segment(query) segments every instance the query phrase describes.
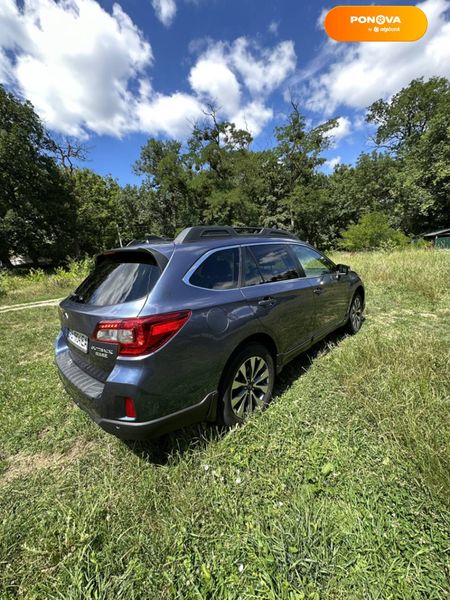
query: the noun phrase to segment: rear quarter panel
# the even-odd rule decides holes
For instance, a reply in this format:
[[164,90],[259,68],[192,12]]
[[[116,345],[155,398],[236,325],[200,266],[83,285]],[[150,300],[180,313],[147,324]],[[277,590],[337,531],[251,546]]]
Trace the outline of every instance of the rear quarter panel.
[[167,294],[162,285],[140,315],[188,309],[192,311],[192,316],[180,332],[163,348],[149,357],[145,372],[142,374],[141,388],[150,390],[152,407],[160,414],[167,414],[199,402],[210,392],[217,390],[223,370],[231,354],[242,341],[250,336],[262,332],[261,324],[248,304],[240,289],[215,291],[191,286],[181,281],[166,282]]

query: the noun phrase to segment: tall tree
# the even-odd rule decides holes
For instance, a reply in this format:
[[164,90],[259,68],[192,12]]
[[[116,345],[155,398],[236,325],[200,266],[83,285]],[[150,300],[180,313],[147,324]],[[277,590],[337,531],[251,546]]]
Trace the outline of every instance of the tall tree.
[[0,86],[0,260],[8,265],[11,254],[28,255],[35,261],[40,257],[59,259],[65,255],[70,247],[73,236],[71,225],[74,221],[74,208],[70,201],[70,193],[65,176],[49,153],[51,149],[51,142],[32,106],[29,102],[21,102],[13,95]]
[[331,144],[330,132],[338,124],[336,119],[329,120],[314,128],[308,129],[305,120],[296,103],[292,101],[292,110],[287,123],[275,129],[277,144],[274,151],[278,163],[283,167],[279,172],[281,179],[278,191],[281,196],[280,200],[287,212],[287,220],[284,224],[304,237],[317,236],[311,230],[307,231],[305,227],[306,219],[303,217],[306,205],[318,212],[325,210],[325,206],[320,207],[325,196],[319,191],[323,180],[317,176],[317,170],[326,160],[320,155]]
[[395,94],[387,101],[380,99],[374,102],[368,109],[366,117],[367,122],[375,124],[377,129],[374,139],[376,145],[396,154],[402,154],[413,148],[419,141],[421,137],[430,127],[437,114],[445,113],[450,118],[450,85],[448,79],[441,77],[433,77],[426,81],[421,78],[412,80],[409,85]]
[[194,173],[194,177],[191,183],[191,188],[198,203],[203,206],[203,220],[213,223],[227,223],[237,225],[241,225],[253,220],[257,211],[254,201],[249,202],[245,187],[251,186],[249,165],[250,155],[249,147],[252,141],[251,133],[236,127],[234,123],[218,120],[214,107],[210,107],[205,119],[202,123],[196,124],[188,141],[188,149],[187,160]]
[[374,141],[378,146],[387,150],[396,159],[396,172],[395,181],[398,202],[403,214],[402,223],[405,229],[417,233],[427,229],[442,226],[448,226],[450,219],[450,84],[446,78],[434,77],[426,81],[419,79],[414,80],[406,87],[392,97],[390,101],[378,100],[369,107],[366,120],[378,126]]
[[76,254],[94,254],[102,251],[109,247],[118,245],[118,229],[121,213],[119,203],[120,185],[111,177],[103,177],[88,169],[76,169],[73,173],[73,196],[76,208],[76,219],[75,223],[76,235]]
[[144,186],[148,191],[147,197],[150,203],[152,215],[152,221],[149,225],[153,233],[157,233],[168,236],[174,236],[179,228],[191,219],[197,217],[195,203],[191,202],[192,197],[189,188],[191,173],[186,163],[185,157],[182,151],[182,144],[174,139],[165,141],[152,138],[142,147],[140,157],[134,167],[136,174],[145,176]]

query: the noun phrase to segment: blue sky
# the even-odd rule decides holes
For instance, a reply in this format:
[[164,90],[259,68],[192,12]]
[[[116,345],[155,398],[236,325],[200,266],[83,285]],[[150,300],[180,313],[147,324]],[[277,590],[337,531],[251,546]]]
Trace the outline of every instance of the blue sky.
[[370,150],[370,131],[364,123],[364,108],[379,97],[387,98],[416,77],[438,75],[450,77],[450,25],[448,17],[449,0],[427,0],[418,4],[427,14],[429,25],[426,35],[416,43],[397,43],[338,44],[328,39],[322,27],[323,16],[334,4],[293,0],[126,0],[120,2],[88,0],[28,0],[21,2],[2,0],[0,4],[0,82],[34,104],[36,110],[51,131],[80,138],[90,147],[88,167],[104,174],[111,174],[122,183],[139,181],[131,170],[142,145],[149,136],[185,138],[193,122],[201,118],[205,105],[212,102],[218,107],[220,115],[253,131],[255,148],[267,148],[273,144],[273,129],[289,111],[289,97],[293,95],[312,126],[331,117],[339,117],[339,127],[334,131],[333,146],[326,154],[328,170],[339,162],[353,162],[360,152]]

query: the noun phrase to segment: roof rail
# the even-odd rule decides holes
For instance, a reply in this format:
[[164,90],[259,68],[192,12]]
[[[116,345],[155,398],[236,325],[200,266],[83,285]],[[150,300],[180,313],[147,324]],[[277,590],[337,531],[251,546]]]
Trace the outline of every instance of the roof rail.
[[180,244],[200,241],[201,240],[210,239],[233,238],[249,236],[268,237],[279,237],[293,239],[299,239],[295,235],[285,230],[263,227],[242,227],[220,226],[193,226],[185,229],[175,238],[174,242]]
[[283,237],[291,239],[299,239],[296,235],[286,230],[274,228],[264,227],[234,227],[235,231],[240,235],[255,235],[271,237]]

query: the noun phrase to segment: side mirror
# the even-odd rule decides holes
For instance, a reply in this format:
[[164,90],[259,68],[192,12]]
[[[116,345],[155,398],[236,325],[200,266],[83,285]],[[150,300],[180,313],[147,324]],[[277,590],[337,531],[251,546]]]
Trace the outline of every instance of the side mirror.
[[350,267],[347,265],[341,264],[337,264],[336,266],[336,270],[338,277],[343,276],[341,275],[346,275],[349,273]]

